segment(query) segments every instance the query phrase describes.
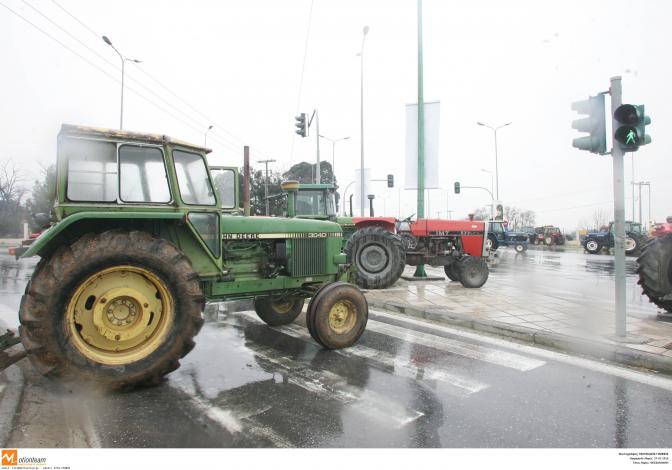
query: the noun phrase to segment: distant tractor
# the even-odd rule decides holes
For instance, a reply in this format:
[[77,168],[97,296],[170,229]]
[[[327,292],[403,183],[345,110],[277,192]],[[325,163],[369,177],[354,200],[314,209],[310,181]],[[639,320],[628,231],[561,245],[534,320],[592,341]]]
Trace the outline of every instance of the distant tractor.
[[551,225],[544,226],[535,228],[535,234],[536,236],[533,242],[535,244],[543,244],[548,246],[555,245],[565,245],[565,238],[564,236],[559,228]]
[[312,298],[307,310],[307,326],[314,340],[328,350],[354,345],[365,329],[368,315],[367,301],[357,286],[346,282],[352,274],[342,250],[341,226],[327,221],[229,215],[238,211],[236,169],[209,170],[205,161],[208,149],[160,135],[64,125],[58,137],[56,197],[52,225],[31,244],[22,256],[41,256],[22,299],[19,314],[21,340],[34,366],[44,375],[92,382],[103,387],[118,388],[155,384],[179,366],[179,361],[196,346],[193,339],[203,324],[202,311],[207,300],[253,299],[255,312],[269,325],[291,324],[301,312],[306,298]]
[[654,225],[650,235],[653,237],[660,237],[672,232],[672,216],[668,216],[665,223],[660,223]]
[[529,233],[509,231],[507,227],[508,224],[505,220],[488,220],[488,231],[486,243],[486,248],[490,251],[494,252],[501,246],[512,246],[516,252],[521,253],[528,249],[529,237]]
[[[599,254],[604,248],[608,249],[613,248],[615,244],[614,229],[614,222],[610,222],[608,232],[592,232],[587,234],[582,242],[584,249],[591,254]],[[625,226],[626,239],[625,240],[625,251],[627,255],[635,256],[639,254],[644,246],[647,238],[643,232],[641,224],[636,222],[626,221]]]
[[639,283],[642,287],[644,294],[648,296],[650,301],[668,312],[672,313],[672,233],[666,233],[659,236],[656,236],[649,240],[637,260],[638,266]]
[[345,251],[348,262],[353,263],[357,269],[355,278],[358,285],[368,289],[380,289],[389,287],[400,278],[406,265],[428,264],[434,266],[442,266],[449,279],[460,282],[466,287],[479,288],[487,281],[488,269],[484,259],[487,254],[485,247],[485,223],[476,221],[454,221],[435,219],[421,219],[413,221],[410,217],[400,221],[390,217],[339,217],[335,212],[334,196],[337,187],[332,184],[301,184],[293,181],[283,183],[282,188],[288,193],[288,216],[293,217],[336,221],[341,225],[345,242]]

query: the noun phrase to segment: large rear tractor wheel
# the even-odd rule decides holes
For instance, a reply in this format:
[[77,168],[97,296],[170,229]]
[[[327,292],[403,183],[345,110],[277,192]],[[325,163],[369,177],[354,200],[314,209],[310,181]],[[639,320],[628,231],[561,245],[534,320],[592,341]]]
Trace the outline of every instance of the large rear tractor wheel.
[[309,304],[306,320],[311,337],[326,349],[338,349],[348,347],[355,343],[364,332],[368,319],[368,304],[365,297],[356,285],[343,282],[336,282],[327,285],[318,291]]
[[272,296],[264,296],[254,298],[254,309],[258,316],[266,323],[271,326],[278,326],[290,324],[296,319],[301,312],[304,304],[304,298],[295,296],[274,297]]
[[460,282],[461,278],[461,274],[459,262],[456,261],[448,265],[444,265],[444,271],[447,277],[452,281]]
[[461,274],[460,281],[465,288],[479,288],[483,286],[487,280],[489,275],[489,269],[484,259],[468,256],[460,261],[460,272]]
[[167,374],[179,367],[179,362],[195,345],[193,339],[203,324],[204,298],[189,259],[169,242],[139,231],[112,230],[97,234],[87,234],[69,246],[63,246],[50,256],[39,263],[22,299],[19,313],[21,339],[32,363],[43,375],[93,383],[115,389],[157,384]]
[[663,237],[657,237],[650,240],[643,250],[641,256],[637,259],[638,265],[639,283],[642,287],[644,294],[648,296],[650,301],[659,307],[672,313],[672,234],[668,234]]
[[357,269],[355,280],[359,286],[368,289],[384,289],[395,283],[400,277],[405,267],[406,261],[405,252],[402,248],[400,237],[380,227],[366,227],[355,232],[346,244],[345,249],[348,262],[356,264]]

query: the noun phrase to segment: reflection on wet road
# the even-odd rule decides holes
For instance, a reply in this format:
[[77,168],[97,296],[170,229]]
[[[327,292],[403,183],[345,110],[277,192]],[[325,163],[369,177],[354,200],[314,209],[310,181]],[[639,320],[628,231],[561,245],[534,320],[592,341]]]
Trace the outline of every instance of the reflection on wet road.
[[[590,366],[569,360],[567,356],[409,319],[373,311],[366,331],[357,346],[341,351],[325,351],[311,340],[301,316],[294,325],[271,328],[261,322],[253,312],[221,313],[200,331],[195,349],[182,360],[182,366],[158,387],[115,395],[61,387],[56,383],[37,377],[26,361],[30,397],[39,394],[46,409],[64,408],[71,424],[77,415],[88,445],[108,447],[614,447],[670,447],[672,443],[672,380],[639,372],[612,368],[591,360]],[[558,259],[534,256],[527,258],[518,274],[504,275],[516,262],[504,257],[493,270],[494,286],[515,285],[539,264]],[[37,441],[20,425],[11,436],[8,445],[25,444],[54,446],[53,440]],[[24,400],[20,423],[49,419],[29,408],[39,400]],[[599,275],[578,264],[566,274],[568,280],[584,271],[584,281]],[[25,280],[2,285],[3,292],[24,290]],[[572,264],[572,256],[558,262]]]

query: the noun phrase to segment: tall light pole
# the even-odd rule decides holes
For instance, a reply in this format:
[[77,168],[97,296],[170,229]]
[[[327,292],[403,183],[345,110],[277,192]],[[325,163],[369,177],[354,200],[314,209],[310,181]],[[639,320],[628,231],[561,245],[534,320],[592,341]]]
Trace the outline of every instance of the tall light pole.
[[498,160],[497,137],[497,130],[511,124],[511,122],[495,127],[490,126],[481,122],[477,122],[478,125],[486,127],[492,130],[494,135],[495,160],[495,168],[496,190],[496,198],[499,202],[499,194],[498,189],[499,191],[498,168]]
[[136,59],[125,58],[114,46],[111,41],[107,36],[102,36],[103,41],[113,48],[115,52],[119,55],[121,62],[121,99],[120,122],[120,130],[123,130],[123,118],[124,96],[124,88],[125,66],[125,62],[128,61],[136,63],[141,63],[141,61]]
[[332,139],[324,135],[319,134],[321,135],[318,136],[326,140],[330,141],[332,145],[332,173],[334,176],[334,180],[335,178],[335,145],[337,142],[350,139],[350,137],[349,136],[336,139]]
[[[491,178],[491,194],[494,193],[494,180],[492,171],[485,169],[481,169],[482,172],[485,172],[490,174]],[[491,219],[494,219],[494,201],[491,205]]]
[[268,188],[269,177],[268,172],[268,163],[275,162],[275,159],[268,159],[264,160],[257,160],[258,163],[265,163],[265,181],[264,185],[265,205],[265,215],[269,217],[270,207],[269,209]]
[[204,147],[207,147],[207,135],[209,132],[214,126],[212,125],[211,124],[205,132],[204,135]]
[[364,162],[364,54],[363,56],[364,50],[365,39],[369,31],[369,26],[363,26],[363,34],[360,52],[360,131],[360,192],[360,214],[363,218],[365,215],[365,185]]

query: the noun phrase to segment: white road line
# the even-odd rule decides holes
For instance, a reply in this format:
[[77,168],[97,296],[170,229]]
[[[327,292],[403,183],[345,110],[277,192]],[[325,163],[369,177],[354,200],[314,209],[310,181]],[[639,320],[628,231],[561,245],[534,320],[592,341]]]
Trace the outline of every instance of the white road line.
[[453,339],[409,329],[402,327],[381,322],[370,319],[367,325],[367,330],[382,334],[409,342],[419,344],[462,356],[522,371],[528,371],[544,365],[544,361],[525,357],[520,355],[476,345]]
[[[396,358],[392,354],[357,344],[348,348],[334,351],[347,357],[354,356],[376,363],[384,367],[393,369],[395,375],[416,380],[420,375],[425,380],[433,380],[442,382],[448,386],[447,392],[455,396],[464,397],[489,388],[488,384],[458,375],[434,364],[430,366],[418,366],[405,359]],[[307,342],[314,343],[307,329],[295,324],[273,328],[288,335]],[[254,321],[263,324],[254,313],[249,313],[249,318]]]
[[[452,394],[460,396],[467,396],[485,389],[490,385],[458,375],[448,371],[444,368],[433,365],[429,366],[418,366],[405,359],[398,358],[389,353],[362,345],[357,344],[348,348],[334,351],[343,356],[354,356],[374,362],[384,367],[393,369],[395,375],[417,380],[420,375],[427,380],[435,380],[440,381],[450,386]],[[303,340],[313,341],[306,330],[297,325],[289,325],[277,328],[283,332]]]
[[622,367],[603,363],[593,360],[574,356],[564,353],[543,349],[538,347],[525,345],[506,340],[445,326],[405,317],[376,310],[371,312],[382,317],[398,320],[405,323],[425,327],[488,344],[547,359],[618,377],[667,390],[672,392],[672,380],[649,373],[636,371]]
[[356,409],[371,418],[384,423],[392,422],[395,428],[399,428],[421,417],[425,414],[416,410],[408,409],[396,401],[376,392],[347,384],[343,377],[326,370],[315,371],[306,365],[297,368],[300,363],[285,356],[278,356],[278,351],[271,348],[262,347],[253,350],[259,357],[288,371],[288,382],[327,400],[334,400]]

